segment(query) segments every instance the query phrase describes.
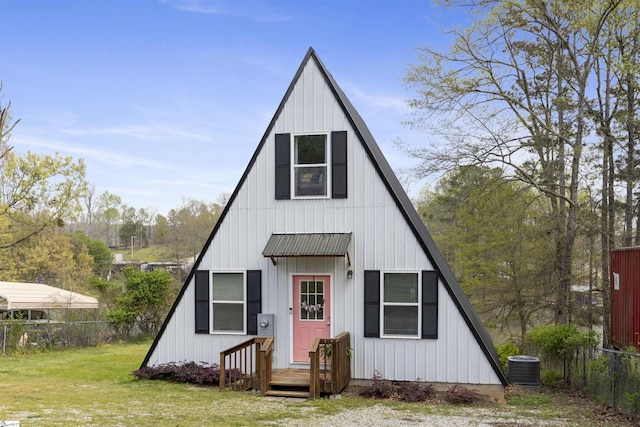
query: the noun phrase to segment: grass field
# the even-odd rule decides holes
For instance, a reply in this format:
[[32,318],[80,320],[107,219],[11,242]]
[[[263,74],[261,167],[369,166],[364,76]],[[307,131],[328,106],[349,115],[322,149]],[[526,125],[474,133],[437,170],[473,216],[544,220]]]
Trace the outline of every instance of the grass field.
[[[415,425],[448,425],[446,424],[422,424],[426,416],[459,416],[466,413],[474,421],[469,425],[539,425],[549,423],[553,425],[625,425],[616,420],[603,419],[598,408],[589,406],[583,401],[558,393],[517,391],[508,393],[508,405],[490,405],[462,408],[441,404],[413,404],[378,401],[346,396],[336,400],[323,399],[301,403],[269,400],[252,393],[220,392],[216,389],[158,381],[138,380],[130,374],[138,367],[151,343],[140,344],[105,345],[95,348],[69,350],[61,352],[36,353],[13,357],[0,357],[0,421],[15,420],[23,426],[232,426],[259,425],[327,425],[325,416],[331,417],[332,425],[357,425],[339,421],[343,415],[356,412],[365,413],[374,407],[383,406],[400,419],[407,419],[408,413],[418,417]],[[490,418],[501,423],[482,424],[474,414],[490,414]]]
[[[130,373],[139,366],[150,343],[130,345],[112,345],[54,353],[43,353],[11,358],[0,358],[0,382],[2,389],[0,396],[0,420],[16,420],[21,422],[21,426],[38,425],[95,425],[99,426],[116,425],[140,426],[185,425],[238,425],[257,424],[282,416],[296,416],[287,405],[272,404],[249,393],[220,393],[212,389],[165,382],[136,380]],[[238,410],[243,406],[253,409],[249,411]]]
[[112,254],[122,254],[124,260],[130,261],[134,260],[139,261],[153,262],[158,261],[175,261],[175,258],[168,247],[161,245],[149,245],[151,246],[140,248],[134,247],[133,258],[132,255],[131,248],[123,248],[112,250]]

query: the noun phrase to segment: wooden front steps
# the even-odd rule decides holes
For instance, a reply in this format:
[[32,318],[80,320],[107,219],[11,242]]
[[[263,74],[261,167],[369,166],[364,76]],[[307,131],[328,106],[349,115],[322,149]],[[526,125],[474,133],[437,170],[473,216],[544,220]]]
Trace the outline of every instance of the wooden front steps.
[[310,371],[301,369],[284,369],[282,370],[277,370],[273,372],[271,381],[269,383],[269,390],[264,394],[267,396],[305,398],[310,398],[310,393],[309,389],[310,383]]
[[272,370],[274,342],[275,337],[255,337],[220,352],[220,373],[224,372],[224,378],[221,374],[220,390],[224,391],[226,387],[237,391],[253,389],[260,390],[262,395],[316,399],[323,395],[337,395],[347,386],[351,377],[350,360],[351,356],[350,337],[349,332],[342,332],[334,338],[316,338],[309,351],[309,369],[294,369]]

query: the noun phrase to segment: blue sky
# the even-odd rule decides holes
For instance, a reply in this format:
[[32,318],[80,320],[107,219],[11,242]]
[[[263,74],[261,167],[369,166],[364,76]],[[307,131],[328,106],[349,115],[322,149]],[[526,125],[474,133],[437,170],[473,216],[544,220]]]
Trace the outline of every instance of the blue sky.
[[[97,195],[106,191],[120,196],[125,204],[138,208],[149,208],[162,214],[180,206],[184,197],[213,203],[222,192],[232,193],[308,48],[312,46],[364,119],[395,171],[411,166],[412,160],[392,144],[398,138],[410,144],[427,143],[428,137],[401,124],[410,117],[406,101],[412,95],[402,83],[408,64],[417,62],[419,46],[444,48],[449,44],[441,32],[465,17],[434,6],[427,0],[376,1],[300,0],[283,1],[151,0],[0,0],[0,76],[3,106],[11,100],[13,117],[21,120],[10,141],[18,152],[58,153],[86,160],[88,181],[95,186]],[[422,183],[411,183],[409,193],[417,191]]]

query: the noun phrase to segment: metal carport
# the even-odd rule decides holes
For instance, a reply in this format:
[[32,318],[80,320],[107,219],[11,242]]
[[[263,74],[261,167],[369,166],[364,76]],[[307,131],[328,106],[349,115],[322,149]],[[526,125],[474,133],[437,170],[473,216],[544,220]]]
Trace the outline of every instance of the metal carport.
[[5,312],[38,310],[42,311],[54,309],[97,309],[99,305],[98,300],[95,298],[74,292],[38,283],[30,283],[0,282],[0,311]]

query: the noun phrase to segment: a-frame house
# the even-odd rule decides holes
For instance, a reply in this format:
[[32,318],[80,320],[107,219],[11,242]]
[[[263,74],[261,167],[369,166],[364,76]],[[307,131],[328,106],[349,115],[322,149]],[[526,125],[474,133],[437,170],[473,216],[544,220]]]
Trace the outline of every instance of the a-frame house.
[[[494,386],[501,389],[507,382],[491,340],[360,115],[356,111],[313,49],[309,49],[246,169],[141,366],[190,361],[220,363],[233,374],[226,385],[262,388],[263,394],[275,388],[277,372],[294,368],[309,370],[311,396],[339,392],[350,379],[371,379],[375,370],[385,379]],[[243,380],[232,377],[239,372]]]

